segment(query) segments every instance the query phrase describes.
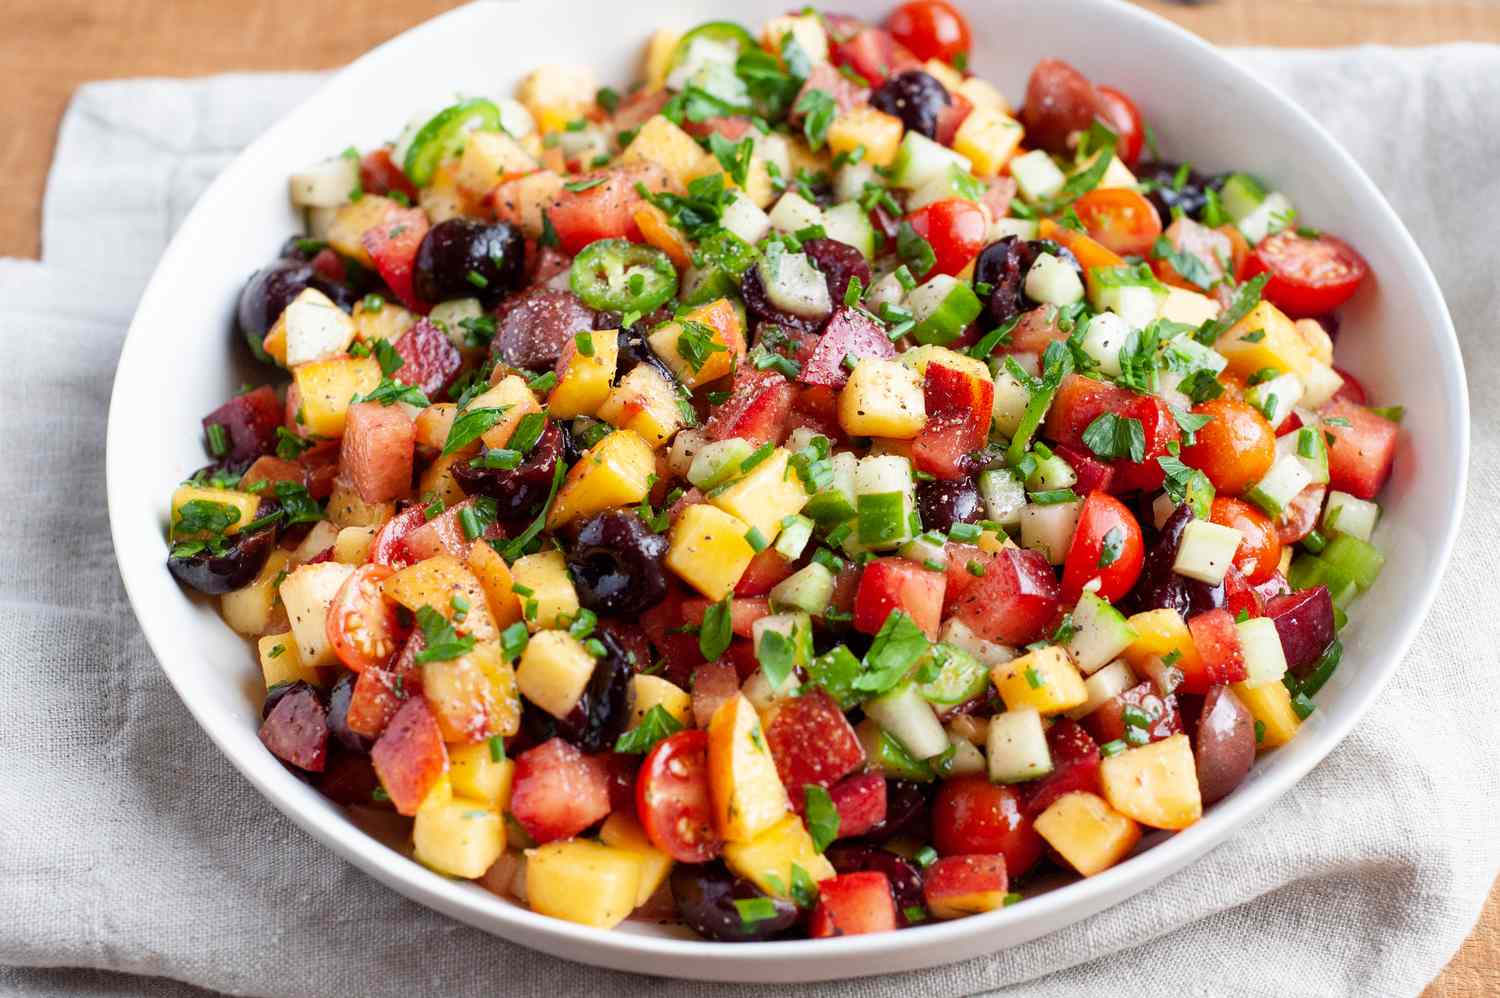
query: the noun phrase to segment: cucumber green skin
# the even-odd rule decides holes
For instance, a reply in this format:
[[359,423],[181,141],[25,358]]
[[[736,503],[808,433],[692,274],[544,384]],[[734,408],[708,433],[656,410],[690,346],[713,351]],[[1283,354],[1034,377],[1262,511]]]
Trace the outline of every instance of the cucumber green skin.
[[887,732],[882,732],[876,751],[874,761],[889,775],[915,782],[931,782],[935,777],[933,770],[926,762],[913,758],[908,751]]
[[961,704],[981,694],[989,683],[989,671],[972,656],[949,649],[950,656],[937,678],[918,687],[919,694],[930,703],[945,706]]
[[832,489],[813,496],[804,508],[803,513],[825,528],[833,527],[853,517],[857,511],[844,493]]
[[696,307],[721,298],[729,298],[738,304],[740,283],[723,269],[716,266],[704,273],[703,277],[682,298],[682,306],[689,308]]
[[482,98],[474,98],[449,107],[438,113],[419,130],[408,149],[402,168],[409,180],[418,187],[428,186],[432,181],[439,163],[451,150],[462,133],[463,126],[478,116],[480,130],[500,130],[500,111],[493,102]]
[[723,21],[714,21],[702,24],[688,31],[682,36],[674,50],[669,69],[675,69],[686,57],[693,41],[698,38],[705,38],[715,41],[733,41],[742,53],[757,47],[756,39],[742,26],[733,22]]
[[1220,200],[1223,207],[1233,222],[1237,223],[1253,212],[1268,193],[1261,184],[1248,174],[1236,173],[1227,178],[1220,191]]
[[963,332],[978,316],[983,306],[969,284],[959,283],[952,290],[933,314],[913,328],[910,334],[915,341],[921,344],[945,345],[959,338]]

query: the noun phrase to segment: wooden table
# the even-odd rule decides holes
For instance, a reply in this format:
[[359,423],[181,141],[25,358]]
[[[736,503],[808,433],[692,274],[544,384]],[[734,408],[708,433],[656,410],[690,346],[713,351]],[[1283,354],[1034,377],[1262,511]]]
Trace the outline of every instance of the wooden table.
[[[13,209],[0,215],[0,255],[32,257],[39,255],[40,203],[57,125],[75,86],[89,80],[150,75],[191,76],[234,70],[314,69],[338,66],[378,43],[452,5],[438,0],[404,0],[399,4],[366,3],[359,0],[258,0],[254,4],[167,0],[0,0],[0,76],[9,81],[0,146],[0,174],[10,178]],[[1237,45],[1328,46],[1365,43],[1418,44],[1460,40],[1500,42],[1500,4],[1492,0],[1230,0],[1186,7],[1160,0],[1143,0],[1143,4],[1214,42]],[[1484,998],[1500,994],[1500,889],[1496,890],[1477,929],[1423,998]]]

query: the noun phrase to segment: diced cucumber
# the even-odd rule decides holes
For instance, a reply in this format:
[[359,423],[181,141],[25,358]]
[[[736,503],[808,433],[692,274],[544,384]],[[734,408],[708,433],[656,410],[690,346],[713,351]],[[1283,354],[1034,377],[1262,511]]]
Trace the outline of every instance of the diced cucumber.
[[1174,573],[1212,585],[1220,584],[1243,538],[1242,532],[1235,528],[1201,519],[1190,520],[1182,534],[1179,548],[1172,567]]
[[1102,312],[1089,319],[1081,345],[1084,352],[1098,363],[1101,373],[1117,377],[1121,372],[1119,357],[1120,351],[1129,335],[1130,329],[1124,319],[1112,312]]
[[721,226],[748,244],[754,246],[770,232],[772,225],[771,217],[743,193],[737,192],[722,211]]
[[825,212],[823,223],[827,237],[855,247],[869,260],[874,257],[874,229],[865,210],[856,201],[849,201],[833,206]]
[[822,438],[826,442],[828,437],[811,427],[802,426],[794,429],[789,433],[784,444],[785,449],[794,453],[813,445],[816,439]]
[[693,458],[686,478],[695,486],[706,491],[725,483],[738,475],[742,462],[752,454],[754,450],[748,441],[734,437],[705,444]]
[[821,528],[828,529],[848,520],[856,514],[854,480],[858,459],[849,451],[841,451],[831,455],[832,481],[828,487],[812,496],[803,509],[803,513],[811,517]]
[[1369,541],[1379,517],[1380,509],[1376,503],[1360,499],[1348,493],[1336,490],[1329,493],[1322,521],[1323,528],[1327,531],[1335,530],[1365,542]]
[[1291,201],[1281,192],[1272,192],[1248,215],[1237,222],[1239,229],[1249,243],[1254,246],[1268,236],[1285,228],[1295,219],[1295,209]]
[[784,520],[780,533],[777,537],[774,547],[778,554],[790,562],[800,557],[812,535],[815,525],[810,518],[795,513]]
[[951,618],[943,624],[939,637],[941,642],[968,653],[989,668],[1012,661],[1017,655],[1016,649],[987,640],[975,634],[971,628],[956,618]]
[[1076,528],[1082,505],[1081,500],[1061,503],[1042,504],[1028,503],[1021,511],[1020,520],[1021,546],[1042,553],[1052,565],[1060,565],[1064,562]]
[[353,156],[338,156],[312,165],[304,170],[291,175],[289,179],[290,198],[293,204],[300,207],[335,207],[348,203],[352,192],[360,186],[360,161]]
[[1287,671],[1287,662],[1275,622],[1269,617],[1259,617],[1237,622],[1236,629],[1247,672],[1246,685],[1253,687],[1280,681]]
[[945,344],[957,339],[982,310],[982,305],[970,285],[949,275],[939,274],[915,289],[908,295],[908,305],[916,324],[909,334],[916,342],[924,344]]
[[820,318],[832,312],[832,302],[824,276],[811,262],[805,253],[765,255],[755,264],[768,298],[776,307],[805,318]]
[[1191,335],[1186,334],[1172,339],[1163,347],[1162,358],[1168,369],[1186,376],[1201,370],[1206,370],[1216,375],[1224,369],[1227,364],[1227,358],[1209,346],[1199,342]]
[[1264,477],[1245,493],[1245,498],[1259,507],[1273,519],[1279,518],[1287,505],[1308,485],[1312,483],[1312,476],[1296,456],[1288,455],[1278,457]]
[[824,221],[823,212],[817,205],[807,200],[795,191],[786,191],[772,208],[768,217],[772,227],[778,231],[793,233],[809,227],[822,225]]
[[972,164],[967,158],[915,131],[908,130],[904,136],[892,163],[889,178],[892,186],[909,191],[915,191],[954,165],[967,172]]
[[1303,397],[1304,387],[1300,378],[1295,373],[1287,372],[1250,387],[1245,391],[1245,401],[1261,412],[1273,429],[1279,426]]
[[983,753],[972,743],[950,732],[949,737],[950,746],[943,756],[933,762],[934,768],[943,778],[982,773],[986,772],[986,761]]
[[1002,367],[994,377],[995,387],[992,408],[992,412],[995,428],[1008,437],[1013,437],[1021,426],[1031,399],[1031,390],[1019,381],[1006,367]]
[[860,459],[854,473],[855,508],[858,519],[856,535],[861,546],[871,549],[886,549],[900,547],[911,535],[911,516],[914,506],[914,483],[910,462],[904,457],[897,455],[877,455]]
[[1026,504],[1026,496],[1024,487],[1007,468],[989,468],[979,474],[977,486],[986,511],[986,518],[1006,527],[1018,526],[1021,520],[1021,512]]
[[933,770],[928,764],[916,758],[896,739],[871,718],[867,718],[857,726],[856,731],[868,760],[888,777],[919,782],[931,782],[934,778]]
[[918,665],[917,675],[919,682],[930,669],[936,672],[935,676],[919,685],[918,690],[922,697],[931,703],[941,706],[955,706],[966,702],[983,693],[989,682],[989,671],[979,660],[960,648],[940,643],[932,646]]
[[976,201],[987,187],[963,169],[953,164],[946,170],[940,172],[909,195],[905,206],[908,213],[942,200],[959,199]]
[[1086,717],[1108,701],[1136,685],[1137,679],[1132,669],[1124,660],[1115,659],[1096,671],[1085,680],[1086,701],[1066,714],[1069,719],[1078,720]]
[[673,91],[681,91],[706,67],[718,65],[733,67],[741,52],[742,44],[738,39],[709,31],[696,30],[684,38],[673,57],[674,63],[665,81],[666,88]]
[[1331,400],[1343,385],[1344,381],[1341,375],[1331,367],[1314,359],[1303,373],[1305,388],[1302,405],[1311,408],[1319,408]]
[[1294,590],[1310,589],[1320,585],[1326,586],[1337,606],[1346,606],[1359,591],[1356,581],[1345,571],[1328,563],[1320,557],[1304,553],[1294,557],[1287,575],[1287,581]]
[[1160,300],[1165,296],[1146,284],[1113,284],[1099,287],[1092,296],[1092,303],[1097,311],[1107,311],[1118,315],[1130,329],[1136,330],[1144,328],[1156,319]]
[[1376,547],[1366,541],[1342,532],[1337,531],[1319,557],[1328,565],[1351,578],[1362,591],[1367,589],[1376,581],[1386,558]]
[[1036,466],[1026,480],[1025,486],[1027,490],[1037,492],[1069,488],[1078,482],[1077,476],[1073,468],[1063,459],[1053,452],[1043,456],[1036,451]]
[[477,298],[463,298],[443,302],[433,306],[429,314],[430,320],[446,331],[450,340],[460,349],[465,348],[467,335],[461,324],[464,320],[480,318],[484,313],[482,305]]
[[821,616],[828,608],[834,588],[834,577],[827,567],[817,562],[812,562],[777,584],[769,593],[770,606],[774,609],[791,609],[803,611],[813,616]]
[[1039,712],[1034,708],[1019,708],[994,715],[990,720],[986,746],[990,780],[995,783],[1010,784],[1037,779],[1050,773],[1054,767],[1046,737],[1046,730]]
[[937,563],[946,566],[945,535],[929,532],[924,532],[907,541],[899,551],[900,556],[918,564]]
[[1072,612],[1072,624],[1075,630],[1065,647],[1084,675],[1093,674],[1123,651],[1136,639],[1136,633],[1124,616],[1108,602],[1092,592],[1084,592]]
[[1071,305],[1082,300],[1084,295],[1084,286],[1076,271],[1072,266],[1053,254],[1040,253],[1028,271],[1024,283],[1024,291],[1026,296],[1036,302],[1062,307]]
[[877,312],[884,305],[901,306],[905,299],[907,291],[894,271],[877,279],[867,293],[865,299],[866,307]]
[[986,235],[989,242],[997,241],[1013,235],[1022,240],[1033,240],[1037,238],[1038,230],[1038,224],[1035,220],[1006,217],[993,220]]
[[778,689],[763,669],[758,669],[742,684],[741,691],[758,711],[768,711],[779,701],[785,700],[795,695],[801,684],[795,673],[786,677]]
[[1226,179],[1219,192],[1219,201],[1225,212],[1233,222],[1237,222],[1251,214],[1260,203],[1266,198],[1267,192],[1261,183],[1253,177],[1244,173],[1235,173]]
[[890,692],[866,701],[863,706],[866,715],[872,718],[887,732],[897,739],[913,757],[927,759],[944,752],[948,746],[948,739],[931,706],[920,694],[914,683],[906,682]]
[[1322,431],[1314,426],[1303,426],[1297,430],[1277,438],[1276,449],[1278,456],[1291,455],[1297,458],[1308,472],[1313,484],[1327,484],[1329,480],[1328,457],[1326,443]]
[[1029,202],[1035,203],[1056,195],[1066,182],[1066,177],[1045,151],[1038,149],[1013,158],[1009,165],[1011,173],[1023,198]]
[[833,192],[835,198],[842,202],[855,201],[863,195],[867,183],[881,184],[874,165],[862,159],[859,163],[849,163],[841,167],[835,174]]

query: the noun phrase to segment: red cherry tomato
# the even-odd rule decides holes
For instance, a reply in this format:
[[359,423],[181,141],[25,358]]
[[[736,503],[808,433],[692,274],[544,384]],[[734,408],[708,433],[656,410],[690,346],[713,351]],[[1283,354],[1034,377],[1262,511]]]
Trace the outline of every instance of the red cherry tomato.
[[1270,275],[1262,295],[1292,318],[1314,317],[1339,307],[1351,297],[1368,273],[1367,264],[1355,250],[1341,240],[1329,235],[1304,236],[1293,230],[1285,230],[1262,241],[1251,253],[1248,263],[1250,275],[1266,273]]
[[1075,603],[1090,580],[1100,578],[1098,596],[1112,602],[1127,593],[1139,577],[1144,562],[1144,547],[1139,523],[1123,503],[1103,492],[1096,491],[1089,494],[1084,503],[1064,567],[1062,599],[1065,606]]
[[652,844],[678,861],[690,863],[706,862],[719,855],[721,844],[713,823],[708,770],[708,735],[703,729],[678,732],[658,743],[644,759],[637,777],[636,807],[641,824]]
[[1281,557],[1282,545],[1275,526],[1261,511],[1238,499],[1219,495],[1213,500],[1210,518],[1212,522],[1239,530],[1244,535],[1233,562],[1250,586],[1257,585],[1270,579],[1277,571]]
[[[973,202],[961,199],[947,199],[929,204],[909,214],[907,220],[915,231],[931,244],[936,260],[933,272],[955,276],[985,247],[988,223],[983,211]],[[920,280],[929,275],[916,275]]]
[[900,6],[887,18],[886,27],[897,42],[907,47],[921,60],[935,59],[952,64],[956,56],[967,55],[970,47],[970,31],[966,20],[953,5],[943,0],[918,0]]
[[1107,86],[1096,86],[1096,112],[1117,135],[1116,151],[1119,157],[1127,166],[1134,167],[1143,148],[1145,132],[1142,116],[1133,101],[1120,90]]
[[1123,188],[1109,188],[1090,191],[1074,202],[1075,211],[1092,238],[1110,250],[1121,255],[1147,255],[1163,230],[1158,213],[1149,200],[1135,191]]
[[1000,854],[1005,857],[1007,870],[1018,878],[1035,865],[1042,852],[1042,841],[1031,820],[1023,811],[1020,791],[1013,787],[993,784],[982,774],[947,780],[942,784],[932,805],[931,818],[933,844],[941,855]]
[[906,69],[920,66],[921,62],[909,49],[895,41],[889,31],[863,24],[856,19],[838,15],[824,15],[829,24],[831,46],[830,59],[835,65],[850,68],[874,88],[881,86],[889,76],[896,75]]
[[398,569],[406,567],[412,561],[405,547],[405,539],[411,532],[426,523],[425,506],[414,505],[385,523],[376,533],[371,544],[370,558],[373,563]]
[[1168,453],[1172,443],[1180,442],[1181,431],[1168,404],[1158,396],[1141,395],[1132,397],[1119,414],[1140,421],[1144,430],[1145,459],[1138,463],[1122,457],[1113,463],[1114,473],[1110,488],[1116,495],[1138,490],[1149,491],[1161,487],[1166,475],[1158,459]]
[[356,672],[385,665],[398,651],[407,634],[399,624],[393,605],[386,601],[381,590],[381,582],[395,574],[394,569],[378,564],[365,564],[356,569],[344,582],[336,594],[325,620],[326,633],[335,654],[344,665]]

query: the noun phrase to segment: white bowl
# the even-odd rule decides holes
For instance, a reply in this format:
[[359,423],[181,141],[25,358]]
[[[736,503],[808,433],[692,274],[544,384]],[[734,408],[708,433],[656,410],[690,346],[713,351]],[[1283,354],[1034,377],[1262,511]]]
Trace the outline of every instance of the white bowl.
[[[1254,818],[1328,753],[1359,719],[1397,667],[1432,601],[1456,534],[1465,486],[1469,424],[1462,364],[1452,325],[1434,278],[1403,225],[1361,169],[1304,112],[1198,39],[1137,7],[1102,0],[974,1],[964,5],[974,31],[975,67],[1019,103],[1029,69],[1040,56],[1064,56],[1093,79],[1121,87],[1137,100],[1167,155],[1210,169],[1245,168],[1269,178],[1301,207],[1308,222],[1341,235],[1366,256],[1375,277],[1345,311],[1339,358],[1379,399],[1405,402],[1408,414],[1378,538],[1389,559],[1379,582],[1354,608],[1343,664],[1295,741],[1261,759],[1245,784],[1193,826],[1092,879],[1071,883],[998,912],[891,934],[750,945],[710,944],[669,928],[635,924],[609,933],[537,915],[471,885],[438,876],[360,832],[336,806],[288,773],[257,741],[260,676],[249,648],[219,620],[212,602],[190,599],[164,569],[165,500],[173,485],[204,463],[197,422],[245,380],[269,373],[234,369],[233,306],[246,277],[270,259],[299,222],[286,201],[288,173],[352,143],[364,148],[393,137],[413,112],[460,94],[509,94],[521,75],[539,63],[587,63],[618,86],[634,78],[647,32],[657,24],[684,27],[725,15],[754,25],[786,9],[788,0],[641,0],[626,5],[526,2],[459,9],[400,36],[353,63],[246,150],[208,189],[170,244],[142,300],[121,355],[109,419],[107,469],[113,538],[127,592],[157,658],[193,715],[239,770],[277,807],[347,860],[415,900],[497,935],[559,956],[619,969],[719,980],[804,981],[908,970],[968,958],[1036,938],[1115,904],[1183,867]],[[891,4],[837,2],[877,21]]]

